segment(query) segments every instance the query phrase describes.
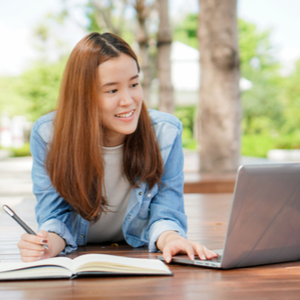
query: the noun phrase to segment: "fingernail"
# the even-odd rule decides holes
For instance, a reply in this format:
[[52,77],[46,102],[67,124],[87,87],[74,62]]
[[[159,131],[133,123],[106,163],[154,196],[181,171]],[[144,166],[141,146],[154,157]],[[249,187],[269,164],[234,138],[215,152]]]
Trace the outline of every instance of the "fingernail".
[[195,258],[194,254],[193,253],[191,256],[190,254],[190,258],[193,262]]
[[166,256],[166,261],[168,264],[171,260],[171,256],[167,255],[169,256]]
[[41,256],[46,252],[42,251],[41,251]]
[[201,255],[201,259],[204,260],[206,260],[206,256],[205,255]]
[[46,239],[42,239],[41,242],[43,243],[47,243],[49,241]]

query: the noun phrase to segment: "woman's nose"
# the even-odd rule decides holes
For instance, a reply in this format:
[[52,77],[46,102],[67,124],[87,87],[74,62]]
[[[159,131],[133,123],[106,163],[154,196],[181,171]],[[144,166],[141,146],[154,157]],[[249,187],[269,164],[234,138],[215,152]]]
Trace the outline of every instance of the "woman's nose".
[[121,97],[119,103],[120,106],[128,106],[132,104],[134,100],[133,99],[129,91],[128,90],[124,91],[121,95]]

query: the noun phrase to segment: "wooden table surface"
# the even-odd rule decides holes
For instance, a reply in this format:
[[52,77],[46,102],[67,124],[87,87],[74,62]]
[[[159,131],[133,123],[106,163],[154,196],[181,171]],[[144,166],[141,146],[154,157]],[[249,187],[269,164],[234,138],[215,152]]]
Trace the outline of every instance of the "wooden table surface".
[[[0,299],[51,299],[56,300],[83,299],[228,299],[300,299],[300,262],[288,263],[231,270],[218,270],[171,264],[170,267],[175,276],[158,276],[110,277],[86,278],[71,280],[48,280],[0,282]],[[188,236],[204,244],[212,249],[222,248],[225,236],[232,198],[232,194],[187,194],[185,198],[186,210],[189,220],[189,229]],[[22,230],[6,215],[0,213],[0,261],[15,261],[20,259],[16,245]],[[115,247],[108,245],[81,247],[69,256],[73,257],[85,253],[100,253],[142,258],[155,258],[158,253],[149,253],[147,248],[134,249],[126,245]],[[14,209],[34,227],[33,200],[27,199]]]

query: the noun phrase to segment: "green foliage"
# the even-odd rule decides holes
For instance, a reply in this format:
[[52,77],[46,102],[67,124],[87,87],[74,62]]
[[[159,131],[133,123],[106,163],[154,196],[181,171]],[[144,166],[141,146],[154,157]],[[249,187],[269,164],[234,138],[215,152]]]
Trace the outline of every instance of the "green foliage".
[[182,122],[183,126],[182,141],[183,147],[188,149],[195,150],[197,147],[197,142],[194,138],[193,134],[194,130],[194,126],[196,110],[196,106],[177,106],[175,110],[174,115]]
[[19,148],[12,148],[8,149],[12,152],[12,156],[17,157],[27,156],[31,156],[30,148],[30,144],[29,143],[25,143],[23,147]]
[[180,106],[176,107],[174,114],[182,123],[183,124],[183,128],[188,132],[186,136],[187,137],[192,137],[193,135],[194,124],[196,111],[196,106]]
[[300,83],[299,85],[300,79],[300,59],[295,64],[295,68],[289,77],[282,79],[282,86],[281,101],[284,106],[284,121],[281,128],[281,132],[285,134],[297,133],[300,134]]
[[259,30],[255,24],[246,21],[242,19],[238,19],[238,24],[239,37],[238,41],[240,50],[240,59],[241,65],[240,65],[243,76],[255,76],[259,72],[263,72],[265,77],[272,77],[272,72],[277,72],[279,68],[279,65],[275,58],[275,49],[271,42],[272,29],[263,30]]
[[135,40],[135,30],[129,27],[133,24],[125,18],[127,5],[125,2],[123,5],[123,9],[117,9],[117,6],[119,6],[118,1],[110,1],[106,3],[101,4],[102,9],[101,13],[99,10],[99,6],[93,1],[89,0],[85,6],[84,11],[85,11],[85,15],[89,22],[85,29],[89,32],[97,32],[102,33],[107,32],[111,32],[119,36],[124,39],[127,43],[132,44]]
[[21,79],[21,83],[19,87],[19,92],[26,101],[30,104],[28,108],[28,112],[30,116],[30,120],[34,121],[39,117],[55,109],[56,107],[59,92],[61,79],[65,65],[65,59],[64,59],[55,63],[48,63],[42,62],[38,63],[30,69],[22,74]]
[[15,115],[24,115],[28,117],[28,109],[30,104],[19,92],[19,88],[21,84],[21,79],[17,77],[0,77],[0,115],[4,113],[11,117]]
[[5,149],[9,151],[11,157],[16,157],[31,156],[30,148],[30,144],[29,143],[25,143],[22,148],[15,148],[11,147],[7,148],[1,148],[0,146],[1,149]]
[[242,143],[241,154],[245,156],[266,157],[269,150],[274,149],[300,149],[300,134],[292,134],[290,135],[280,136],[260,135],[244,135],[242,138]]
[[243,137],[242,135],[241,150],[241,154],[245,156],[266,157],[267,153],[270,149],[273,149],[273,139],[268,135],[244,135]]
[[28,120],[32,121],[56,108],[57,101],[60,87],[60,83],[65,65],[65,58],[57,62],[51,63],[41,62],[37,63],[31,68],[26,71],[18,78],[10,77],[0,77],[0,113],[5,113],[10,116],[17,115],[22,115],[26,116]]
[[197,49],[199,48],[198,45],[197,31],[198,25],[198,14],[188,14],[185,19],[181,22],[176,23],[174,27],[173,38],[173,40],[179,41]]
[[97,11],[94,7],[94,5],[90,2],[92,1],[88,1],[87,5],[86,6],[86,17],[88,18],[89,22],[88,27],[87,25],[87,30],[90,32],[101,32],[102,30],[102,28],[100,28],[99,23],[97,20],[97,15],[98,15]]
[[279,63],[275,60],[274,51],[270,41],[271,29],[262,31],[257,29],[256,25],[252,24],[240,19],[238,23],[239,27],[239,41],[241,65],[241,75],[252,82],[253,88],[243,92],[241,96],[243,108],[243,119],[242,126],[244,134],[270,134],[278,132],[283,122],[283,107],[278,92],[281,87],[281,77],[279,73],[280,67]]

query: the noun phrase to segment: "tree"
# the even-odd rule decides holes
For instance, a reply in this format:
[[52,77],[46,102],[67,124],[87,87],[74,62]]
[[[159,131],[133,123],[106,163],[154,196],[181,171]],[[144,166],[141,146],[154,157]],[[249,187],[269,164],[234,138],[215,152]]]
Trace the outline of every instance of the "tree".
[[174,35],[174,40],[179,41],[192,47],[198,49],[199,47],[199,42],[197,34],[198,20],[198,14],[194,13],[188,13],[190,14],[186,15],[182,22],[177,22],[174,26],[174,30],[173,37]]
[[171,49],[172,35],[169,20],[169,11],[168,0],[158,0],[159,6],[159,19],[160,21],[159,25],[157,42],[158,52],[158,66],[159,88],[159,110],[164,111],[169,113],[173,113],[174,109],[174,103],[173,88],[171,80],[171,61],[170,63]]
[[283,121],[283,106],[279,98],[281,88],[281,83],[282,79],[279,73],[280,67],[279,63],[275,60],[274,49],[270,36],[272,32],[270,29],[266,30],[259,30],[255,24],[239,19],[239,42],[241,62],[241,75],[252,82],[252,88],[242,93],[241,97],[243,106],[243,133],[248,135],[257,134],[269,134],[278,131]]
[[[89,0],[87,6],[88,9],[86,14],[90,21],[90,23],[87,29],[91,32],[94,31],[100,32],[101,31],[108,31],[113,33],[119,36],[122,36],[124,27],[124,21],[127,3],[126,0],[119,1],[113,0],[105,1],[93,0]],[[117,14],[117,17],[114,17],[114,14]]]
[[283,105],[283,119],[280,130],[282,134],[295,134],[300,135],[300,117],[299,119],[300,111],[300,84],[299,86],[300,78],[300,60],[295,62],[295,67],[292,73],[287,77],[283,79],[282,85],[282,89],[280,97],[281,102]]
[[28,106],[28,112],[30,116],[31,121],[34,121],[41,116],[55,109],[57,104],[58,96],[60,88],[60,84],[66,62],[66,59],[63,59],[55,63],[45,63],[40,62],[34,66],[30,69],[24,72],[21,77],[21,82],[19,86],[19,92],[26,102],[30,103]]
[[237,37],[236,0],[199,0],[200,5],[199,22],[200,59],[201,71],[199,131],[201,172],[217,172],[236,171],[239,165],[240,149],[240,130],[241,108],[239,96],[239,80],[240,76],[239,67],[239,55]]
[[149,19],[150,15],[153,10],[155,3],[155,1],[138,0],[129,1],[132,5],[136,12],[136,16],[138,24],[138,29],[136,37],[139,47],[139,56],[142,74],[143,74],[142,81],[144,97],[146,103],[150,106],[150,87],[152,78],[151,73],[150,62],[149,43],[150,39],[149,32]]

